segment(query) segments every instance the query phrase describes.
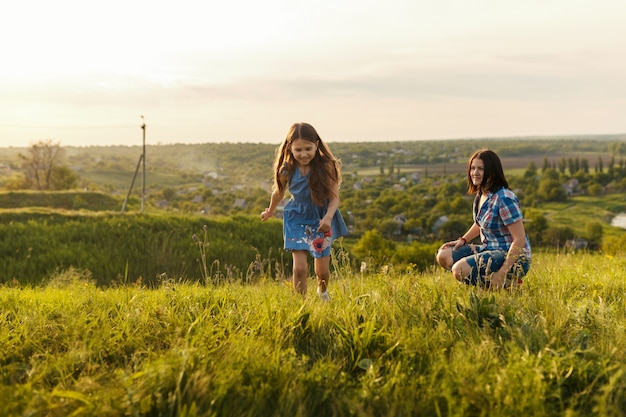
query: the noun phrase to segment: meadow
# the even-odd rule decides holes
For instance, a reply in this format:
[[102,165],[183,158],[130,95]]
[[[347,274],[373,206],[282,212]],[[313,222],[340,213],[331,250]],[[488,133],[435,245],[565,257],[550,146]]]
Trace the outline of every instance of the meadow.
[[0,416],[426,416],[624,416],[626,412],[626,267],[624,258],[595,254],[536,253],[532,269],[521,288],[512,291],[490,292],[457,283],[441,268],[418,272],[411,268],[354,270],[346,254],[339,251],[333,254],[334,270],[330,285],[331,301],[325,304],[314,296],[301,299],[284,279],[262,278],[252,283],[211,284],[164,279],[156,288],[137,283],[107,287],[96,286],[91,275],[72,268],[52,275],[45,285],[0,286]]
[[[139,214],[138,184],[125,214],[119,213],[140,151],[137,147],[65,148],[64,162],[80,174],[80,190],[45,192],[14,190],[0,193],[0,410],[0,416],[596,416],[626,416],[626,277],[623,229],[608,224],[615,215],[626,211],[620,190],[597,197],[583,195],[527,207],[528,214],[544,216],[550,226],[570,228],[576,236],[585,236],[591,222],[602,223],[596,252],[566,253],[561,245],[534,245],[533,268],[520,289],[495,293],[459,284],[434,264],[435,235],[424,238],[424,242],[398,240],[384,257],[371,245],[369,256],[352,251],[362,234],[357,233],[335,245],[330,303],[323,303],[314,295],[302,300],[288,282],[291,257],[282,250],[282,228],[279,219],[261,224],[257,216],[269,199],[269,170],[275,145],[205,144],[149,147],[148,212]],[[551,163],[582,157],[592,162],[625,153],[610,142],[618,137],[516,141],[478,140],[335,145],[345,169],[347,185],[367,175],[377,180],[365,195],[360,189],[353,201],[377,196],[393,185],[393,173],[418,173],[424,177],[463,172],[469,150],[489,145],[501,152],[508,174],[523,177],[531,161],[538,168],[548,155]],[[5,167],[0,186],[20,167],[16,148],[0,148],[0,163]],[[245,196],[246,208],[234,207],[232,202]],[[344,205],[350,201],[350,188],[346,187]],[[376,244],[391,243],[381,237]]]

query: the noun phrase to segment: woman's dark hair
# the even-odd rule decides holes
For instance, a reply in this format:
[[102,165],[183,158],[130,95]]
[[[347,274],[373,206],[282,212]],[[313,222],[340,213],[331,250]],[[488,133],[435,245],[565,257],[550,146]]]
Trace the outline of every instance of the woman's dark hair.
[[[468,162],[467,169],[468,194],[475,194],[481,191],[497,192],[501,187],[510,188],[504,174],[502,164],[500,159],[496,153],[488,149],[482,149],[473,153]],[[479,159],[483,161],[484,165],[484,176],[480,185],[474,185],[471,179],[471,164],[475,159]]]
[[284,141],[278,149],[274,165],[274,169],[275,187],[282,191],[283,186],[279,178],[282,175],[287,175],[290,181],[296,168],[296,163],[291,150],[291,145],[294,140],[301,139],[317,144],[317,150],[315,156],[310,162],[311,168],[308,180],[308,183],[311,190],[311,196],[314,203],[319,206],[324,206],[328,200],[333,197],[337,197],[336,191],[341,181],[340,166],[340,162],[332,153],[311,124],[307,123],[294,123],[290,128]]

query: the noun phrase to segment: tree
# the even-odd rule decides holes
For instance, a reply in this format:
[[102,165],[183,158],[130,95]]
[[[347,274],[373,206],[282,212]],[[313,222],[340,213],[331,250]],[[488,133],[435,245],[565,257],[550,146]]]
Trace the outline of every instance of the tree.
[[573,158],[569,157],[567,161],[567,164],[570,175],[574,175],[576,171],[575,163]]
[[537,211],[529,211],[527,218],[528,221],[525,225],[525,229],[530,240],[532,245],[540,246],[544,241],[544,234],[548,227],[548,219],[544,215]]
[[597,221],[593,221],[586,224],[586,235],[587,239],[594,243],[599,247],[601,245],[603,236],[603,227],[601,222]]
[[52,175],[61,151],[60,143],[54,143],[50,140],[45,141],[40,141],[32,145],[28,151],[28,155],[20,155],[24,162],[23,166],[26,183],[29,187],[39,190],[47,190],[51,188],[52,182]]
[[[536,178],[537,174],[537,169],[535,164],[531,161],[523,175],[524,178],[527,179],[531,180]],[[545,162],[544,165],[545,167]],[[545,173],[545,168],[544,171]]]
[[363,259],[371,258],[376,261],[380,262],[391,259],[396,251],[396,246],[392,241],[385,239],[379,231],[375,230],[367,230],[364,234],[354,246],[353,251],[356,255]]
[[603,186],[593,181],[588,185],[587,189],[587,193],[592,196],[597,196],[595,197],[602,195],[602,194],[604,190]]
[[461,196],[454,198],[450,203],[450,209],[451,213],[462,214],[471,213],[472,206],[472,202],[466,198]]
[[394,168],[395,164],[394,165],[394,161],[391,157],[388,162],[389,170],[389,175],[392,176],[394,172]]
[[63,165],[63,166],[58,165],[53,167],[50,178],[50,189],[57,190],[67,190],[72,189],[77,187],[78,181],[78,177],[75,172],[68,167]]
[[537,195],[543,202],[558,201],[567,201],[567,195],[563,187],[559,181],[552,176],[548,175],[551,171],[549,169],[539,182],[539,185],[537,191]]
[[460,216],[454,216],[444,223],[441,226],[437,232],[437,238],[438,238],[444,241],[449,241],[455,239],[459,236],[461,236],[467,231],[468,227],[468,222]]
[[588,174],[589,172],[589,164],[587,159],[586,158],[582,158],[581,161],[581,168],[583,172]]
[[176,190],[174,188],[170,187],[166,187],[161,191],[163,198],[167,201],[171,201],[175,198],[176,194]]
[[614,176],[615,174],[615,158],[616,157],[612,156],[611,157],[608,164],[608,171],[609,175]]
[[382,234],[389,239],[395,234],[399,233],[401,229],[401,225],[393,219],[383,219],[379,225],[379,229]]
[[546,230],[543,237],[545,243],[549,244],[555,247],[560,247],[564,246],[567,240],[573,239],[576,235],[574,231],[571,227],[565,226],[549,226]]

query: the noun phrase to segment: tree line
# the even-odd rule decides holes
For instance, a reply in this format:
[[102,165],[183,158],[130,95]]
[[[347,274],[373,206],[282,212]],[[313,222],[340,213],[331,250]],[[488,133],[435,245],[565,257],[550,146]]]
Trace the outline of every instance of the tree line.
[[[333,144],[333,149],[344,165],[340,208],[348,221],[353,239],[363,239],[368,231],[394,244],[417,242],[426,243],[453,238],[463,232],[471,221],[471,197],[466,194],[465,172],[467,157],[480,146],[494,149],[505,162],[517,157],[544,155],[539,169],[533,159],[515,175],[507,175],[511,187],[517,192],[529,223],[527,228],[535,246],[560,244],[578,234],[571,227],[550,223],[538,208],[551,202],[564,202],[576,195],[599,196],[626,191],[626,149],[623,137],[556,139],[548,140],[471,140]],[[211,216],[254,215],[261,212],[267,204],[271,185],[271,164],[275,146],[266,144],[204,144],[155,147],[148,149],[148,178],[158,178],[147,185],[150,209]],[[121,187],[85,181],[90,172],[103,172],[107,181],[120,173],[124,165],[134,165],[134,156],[128,157],[136,148],[103,148],[85,149],[63,148],[57,143],[46,141],[37,143],[20,155],[22,174],[4,182],[6,189],[61,190],[82,187],[120,195],[131,179],[129,168]],[[591,219],[584,236],[599,246],[602,238],[602,223]],[[82,164],[80,172],[70,168],[70,164]]]

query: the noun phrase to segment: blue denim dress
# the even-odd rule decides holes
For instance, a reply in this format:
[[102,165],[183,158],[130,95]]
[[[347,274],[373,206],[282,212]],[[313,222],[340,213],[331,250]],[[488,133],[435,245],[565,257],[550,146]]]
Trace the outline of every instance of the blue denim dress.
[[304,176],[296,169],[289,184],[289,191],[292,196],[283,210],[283,224],[284,248],[289,251],[298,250],[306,250],[315,258],[329,256],[332,244],[335,239],[348,234],[348,230],[344,220],[338,209],[334,215],[331,224],[331,230],[325,233],[317,231],[321,220],[327,212],[327,204],[323,207],[316,205],[312,200],[308,183],[308,175]]

